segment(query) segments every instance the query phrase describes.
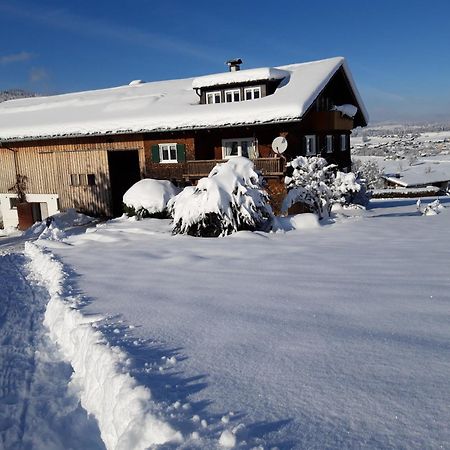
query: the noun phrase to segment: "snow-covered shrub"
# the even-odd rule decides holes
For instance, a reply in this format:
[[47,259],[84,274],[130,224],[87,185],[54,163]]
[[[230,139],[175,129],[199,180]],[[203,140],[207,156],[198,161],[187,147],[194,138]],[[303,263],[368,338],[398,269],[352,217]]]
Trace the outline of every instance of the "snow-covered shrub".
[[445,209],[445,207],[440,203],[439,199],[437,199],[427,205],[423,206],[420,199],[419,198],[416,204],[417,208],[417,209],[421,214],[427,216],[436,215],[440,213],[441,211]]
[[282,209],[284,213],[293,205],[297,203],[303,204],[312,212],[317,214],[320,219],[328,217],[330,213],[332,205],[336,203],[343,205],[355,204],[366,206],[369,199],[364,186],[360,179],[353,172],[345,173],[336,170],[337,166],[333,164],[328,164],[324,158],[320,157],[306,157],[300,156],[287,164],[287,175],[285,178],[285,184],[288,192],[286,197],[283,202]]
[[362,162],[359,160],[355,160],[353,164],[353,171],[358,174],[359,177],[364,183],[367,187],[367,189],[380,189],[384,187],[383,172],[379,167],[376,162],[372,161],[368,161]]
[[123,196],[124,212],[129,216],[137,216],[138,218],[151,217],[163,218],[168,216],[167,209],[167,202],[173,197],[179,193],[180,189],[174,186],[170,181],[150,179],[142,179],[129,188]]
[[168,202],[169,211],[173,218],[173,234],[188,234],[193,236],[212,237],[224,236],[240,230],[264,230],[269,226],[273,215],[267,194],[263,188],[263,179],[254,169],[254,165],[249,159],[242,157],[235,157],[224,163],[216,165],[207,177],[199,180],[197,186],[187,187],[179,194]]
[[357,205],[365,207],[368,205],[370,198],[370,194],[367,189],[364,179],[361,179],[359,175],[352,172],[346,173],[338,171],[335,176],[335,179],[332,186],[333,192],[333,202],[343,205]]
[[282,205],[282,211],[287,212],[290,207],[296,203],[300,203],[306,205],[311,212],[318,214],[319,218],[328,217],[330,213],[333,202],[334,195],[333,190],[333,184],[335,177],[334,173],[336,165],[329,165],[325,159],[320,157],[307,157],[299,156],[287,164],[287,174],[285,178],[285,184],[288,191]]

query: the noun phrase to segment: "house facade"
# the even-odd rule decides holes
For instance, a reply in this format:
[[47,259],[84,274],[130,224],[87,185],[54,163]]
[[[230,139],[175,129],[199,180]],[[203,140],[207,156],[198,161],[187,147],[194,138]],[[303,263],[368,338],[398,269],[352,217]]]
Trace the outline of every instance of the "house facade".
[[[179,185],[190,184],[207,175],[216,163],[238,156],[248,156],[267,179],[269,193],[276,208],[284,195],[283,176],[285,162],[299,155],[321,155],[344,170],[351,168],[350,135],[354,127],[367,125],[368,117],[344,58],[332,58],[325,60],[279,67],[239,70],[239,64],[232,65],[229,72],[189,79],[147,83],[135,81],[123,87],[63,95],[9,101],[0,104],[0,206],[6,227],[17,225],[22,208],[17,206],[17,179],[21,176],[24,197],[29,204],[22,222],[26,224],[68,208],[73,208],[93,215],[109,217],[122,214],[122,194],[134,183],[144,177],[170,180]],[[274,153],[271,144],[277,136],[284,136],[289,144],[283,156]]]

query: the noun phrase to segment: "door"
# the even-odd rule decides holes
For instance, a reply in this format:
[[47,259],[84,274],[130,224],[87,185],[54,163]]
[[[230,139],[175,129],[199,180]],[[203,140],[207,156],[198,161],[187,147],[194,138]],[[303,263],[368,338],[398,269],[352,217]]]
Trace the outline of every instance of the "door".
[[111,190],[111,198],[112,202],[111,209],[113,217],[118,217],[122,215],[123,211],[123,195],[132,185],[141,179],[140,173],[139,158],[138,150],[114,151],[108,151],[108,161]]

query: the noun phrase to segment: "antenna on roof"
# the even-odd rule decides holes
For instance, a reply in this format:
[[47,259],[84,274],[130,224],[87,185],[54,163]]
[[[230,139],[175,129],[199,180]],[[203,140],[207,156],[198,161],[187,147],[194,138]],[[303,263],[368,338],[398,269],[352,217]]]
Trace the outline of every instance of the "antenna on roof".
[[238,71],[240,70],[240,66],[243,62],[240,58],[236,58],[236,59],[227,60],[226,65],[228,65],[230,73],[231,72]]

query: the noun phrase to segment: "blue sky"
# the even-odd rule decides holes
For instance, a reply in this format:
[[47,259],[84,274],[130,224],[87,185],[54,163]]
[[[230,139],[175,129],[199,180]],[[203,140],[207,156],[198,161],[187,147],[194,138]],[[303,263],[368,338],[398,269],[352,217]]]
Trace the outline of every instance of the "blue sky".
[[337,56],[346,57],[373,121],[450,120],[450,2],[442,0],[425,2],[416,0],[340,1],[227,1],[136,0],[132,2],[95,0],[87,1],[72,0],[0,1],[0,89],[21,88],[44,93],[59,93],[123,85],[134,79],[155,80],[188,77],[227,70],[224,61],[233,57],[242,57],[245,68],[279,65]]

